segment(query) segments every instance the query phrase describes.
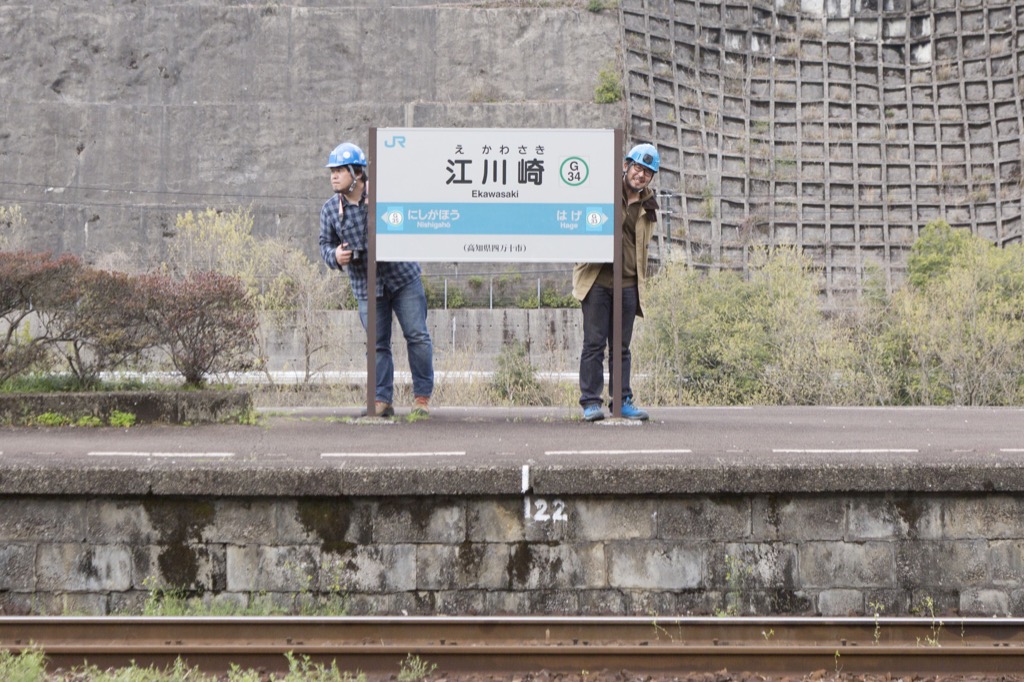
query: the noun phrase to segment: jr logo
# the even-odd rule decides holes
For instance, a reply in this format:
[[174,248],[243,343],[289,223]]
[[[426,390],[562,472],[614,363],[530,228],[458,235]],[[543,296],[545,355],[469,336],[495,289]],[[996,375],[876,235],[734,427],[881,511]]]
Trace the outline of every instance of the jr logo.
[[397,135],[388,140],[385,141],[385,147],[392,148],[398,146],[404,148],[406,139],[404,136],[397,136]]

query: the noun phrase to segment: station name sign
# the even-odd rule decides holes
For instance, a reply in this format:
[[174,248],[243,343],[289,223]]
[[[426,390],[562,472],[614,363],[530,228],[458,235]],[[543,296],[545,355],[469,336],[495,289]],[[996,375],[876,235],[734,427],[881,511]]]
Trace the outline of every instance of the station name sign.
[[376,222],[376,258],[382,261],[484,262],[611,262],[613,257],[615,183],[620,181],[614,130],[555,129],[379,128],[376,132],[371,190]]

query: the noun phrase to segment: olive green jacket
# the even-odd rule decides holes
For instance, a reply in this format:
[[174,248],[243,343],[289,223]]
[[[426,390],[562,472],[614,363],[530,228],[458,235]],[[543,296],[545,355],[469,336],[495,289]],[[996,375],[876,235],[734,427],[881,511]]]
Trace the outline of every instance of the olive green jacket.
[[[653,237],[656,224],[658,206],[654,191],[648,186],[640,194],[641,210],[637,219],[636,230],[636,257],[639,301],[642,305],[646,286],[649,245]],[[604,263],[576,263],[573,272],[573,296],[581,301],[586,297],[597,278]],[[642,306],[638,305],[637,315],[643,317]]]

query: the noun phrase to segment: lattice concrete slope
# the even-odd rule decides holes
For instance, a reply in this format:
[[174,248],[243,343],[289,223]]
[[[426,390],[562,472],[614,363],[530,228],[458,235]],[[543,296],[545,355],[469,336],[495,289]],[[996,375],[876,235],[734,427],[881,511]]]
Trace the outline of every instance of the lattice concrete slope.
[[824,269],[824,289],[829,299],[862,292],[868,266],[876,263],[891,287],[902,279],[906,255],[919,230],[936,217],[1000,244],[1022,240],[1021,142],[1024,75],[1024,2],[1003,0],[626,0],[622,4],[631,139],[653,139],[663,153],[659,190],[670,192],[672,258],[685,257],[698,265],[744,268],[753,244],[797,244]]

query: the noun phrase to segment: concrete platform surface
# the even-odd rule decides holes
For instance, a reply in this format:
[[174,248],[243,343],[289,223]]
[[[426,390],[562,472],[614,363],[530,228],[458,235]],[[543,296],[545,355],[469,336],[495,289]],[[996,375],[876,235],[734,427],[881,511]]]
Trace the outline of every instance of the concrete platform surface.
[[483,408],[438,406],[429,420],[409,421],[401,408],[396,420],[358,419],[358,408],[263,409],[260,425],[146,426],[127,428],[0,428],[0,494],[120,495],[313,496],[358,495],[564,495],[941,491],[1024,491],[1024,408],[859,408],[855,407],[653,408],[650,423],[609,420],[592,424],[579,421],[578,411],[562,408]]

